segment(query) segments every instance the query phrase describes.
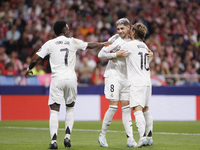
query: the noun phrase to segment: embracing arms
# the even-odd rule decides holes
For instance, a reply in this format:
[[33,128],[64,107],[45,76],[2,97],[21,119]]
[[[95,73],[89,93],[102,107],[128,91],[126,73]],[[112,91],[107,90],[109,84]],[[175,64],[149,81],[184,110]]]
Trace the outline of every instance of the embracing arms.
[[85,48],[91,49],[95,48],[100,49],[104,47],[105,46],[107,46],[113,43],[111,42],[105,42],[101,43],[95,42],[88,42],[88,46]]
[[110,45],[106,47],[102,48],[103,49],[99,52],[98,57],[102,59],[111,59],[119,57],[121,58],[129,56],[128,55],[128,51],[124,50],[118,50],[116,53],[112,52],[113,50],[117,49],[117,46],[119,45],[110,44],[112,45]]

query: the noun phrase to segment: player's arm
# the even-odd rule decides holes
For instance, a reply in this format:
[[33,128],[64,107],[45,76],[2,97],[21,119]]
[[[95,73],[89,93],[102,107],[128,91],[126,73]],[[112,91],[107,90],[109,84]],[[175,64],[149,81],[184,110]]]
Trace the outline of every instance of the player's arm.
[[120,50],[116,52],[117,57],[120,58],[124,58],[128,56],[129,56],[130,52],[129,54],[128,50]]
[[90,49],[94,49],[95,48],[100,49],[104,47],[105,46],[107,46],[113,43],[109,41],[107,42],[100,43],[96,42],[88,42],[88,44],[86,48]]
[[102,59],[111,59],[119,57],[123,58],[121,57],[126,57],[126,52],[128,51],[120,50],[115,53],[112,53],[112,51],[116,49],[118,45],[113,43],[113,44],[110,45],[106,47],[103,47],[101,51],[99,52],[98,57]]
[[127,57],[129,54],[127,50],[120,50],[115,53],[110,53],[108,52],[104,49],[103,49],[99,52],[98,57],[98,58],[105,59],[121,58]]
[[[116,58],[116,56],[117,58],[116,53],[113,53],[107,52],[105,47],[103,48],[102,48],[100,52],[98,54],[98,58],[103,59],[109,59]],[[109,45],[109,47],[110,47],[110,46]]]
[[32,70],[35,66],[42,58],[40,56],[36,55],[32,60],[30,64],[28,69],[27,70],[25,74],[25,77],[28,78],[29,74],[33,74]]
[[[103,47],[102,47],[101,51],[105,52],[109,52],[109,53],[113,50],[119,45],[115,44],[114,43],[114,42],[117,38],[117,36],[119,37],[119,35],[113,35],[115,36],[112,36],[112,37],[108,39],[108,42],[111,44],[106,45]],[[110,58],[105,58],[108,59]],[[110,57],[109,55],[108,57]],[[100,55],[101,57],[101,54]],[[107,57],[107,56],[106,55],[106,57]],[[99,58],[100,58],[100,57],[99,56]]]
[[147,54],[147,58],[149,61],[150,63],[152,61],[153,57],[153,52],[149,49],[148,48],[148,53],[145,54]]

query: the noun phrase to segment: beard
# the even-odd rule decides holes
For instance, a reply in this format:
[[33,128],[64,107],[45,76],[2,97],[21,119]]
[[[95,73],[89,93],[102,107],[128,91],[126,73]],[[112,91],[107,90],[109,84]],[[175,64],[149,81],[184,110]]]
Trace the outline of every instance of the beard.
[[126,37],[126,34],[122,33],[123,34],[119,34],[122,39]]

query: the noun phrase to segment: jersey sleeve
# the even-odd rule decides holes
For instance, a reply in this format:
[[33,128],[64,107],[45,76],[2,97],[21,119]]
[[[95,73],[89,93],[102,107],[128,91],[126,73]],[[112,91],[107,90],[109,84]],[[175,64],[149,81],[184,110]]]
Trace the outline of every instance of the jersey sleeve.
[[85,50],[87,48],[88,44],[88,43],[78,39],[74,38],[73,39],[73,43],[77,49]]
[[36,54],[42,58],[43,58],[48,55],[49,55],[49,42],[46,42],[38,51]]
[[98,54],[98,58],[105,59],[109,59],[116,58],[116,53],[110,53],[105,50],[105,48],[103,48]]
[[98,55],[99,58],[104,59],[109,59],[116,58],[116,53],[109,53],[112,51],[117,48],[118,45],[117,42],[115,42],[120,36],[117,34],[115,34],[115,35],[108,39],[108,41],[112,41],[113,43],[110,45],[102,48]]
[[114,35],[108,39],[108,41],[112,41],[113,42],[119,38],[120,38],[119,34],[116,34]]

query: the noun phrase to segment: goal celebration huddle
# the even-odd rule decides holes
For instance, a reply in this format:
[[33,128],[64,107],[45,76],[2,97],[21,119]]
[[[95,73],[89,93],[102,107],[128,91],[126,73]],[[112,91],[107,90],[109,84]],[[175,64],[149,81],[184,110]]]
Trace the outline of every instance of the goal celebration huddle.
[[[101,147],[109,147],[106,138],[106,133],[108,128],[111,123],[113,116],[118,108],[118,103],[120,102],[122,109],[122,120],[127,138],[127,142],[125,145],[128,147],[140,147],[148,145],[149,146],[153,144],[152,134],[153,132],[153,120],[149,110],[149,106],[151,95],[151,81],[150,76],[149,63],[153,55],[144,42],[143,42],[147,32],[145,25],[138,23],[131,25],[127,18],[121,18],[116,22],[117,34],[113,35],[108,41],[103,43],[93,42],[85,42],[76,38],[69,37],[69,28],[65,21],[57,21],[54,25],[54,32],[57,37],[44,43],[30,63],[25,75],[28,78],[36,64],[46,56],[49,55],[50,65],[52,72],[48,104],[50,107],[50,114],[49,125],[51,141],[49,149],[58,149],[57,139],[58,125],[58,118],[61,104],[64,99],[66,107],[65,128],[64,147],[70,147],[74,144],[70,139],[73,130],[74,118],[74,110],[77,94],[77,79],[75,71],[76,55],[77,50],[94,49],[94,48],[101,49],[98,55],[100,59],[109,59],[104,75],[105,83],[104,93],[109,102],[109,107],[104,116],[100,135],[97,138]],[[138,131],[140,137],[139,141],[136,142],[133,136],[131,109],[132,109],[135,117],[135,121]]]

